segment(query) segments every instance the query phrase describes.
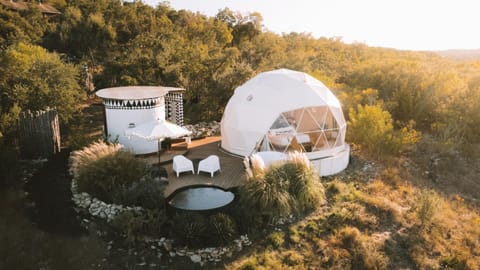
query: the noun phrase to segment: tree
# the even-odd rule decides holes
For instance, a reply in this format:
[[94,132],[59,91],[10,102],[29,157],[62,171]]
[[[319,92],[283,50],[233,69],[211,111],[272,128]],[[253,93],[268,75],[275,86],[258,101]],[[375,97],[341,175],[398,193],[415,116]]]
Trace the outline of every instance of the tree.
[[112,13],[114,9],[119,7],[120,3],[114,5],[115,1],[96,1],[91,3],[78,1],[77,5],[69,5],[63,12],[61,16],[61,21],[57,25],[55,30],[48,33],[43,45],[51,50],[55,50],[66,54],[77,61],[85,57],[96,59],[102,57],[108,57],[110,51],[115,44],[116,33],[107,16]]
[[16,11],[9,11],[0,6],[0,48],[5,49],[9,46],[19,42],[32,43],[38,43],[40,42],[47,27],[48,23],[38,10],[34,9],[27,10],[20,13]]
[[43,109],[48,106],[57,108],[62,122],[67,123],[73,116],[77,109],[79,99],[83,96],[77,81],[78,77],[78,69],[74,66],[63,62],[58,54],[54,53],[50,53],[41,47],[22,43],[12,46],[0,54],[0,72],[3,76],[0,77],[0,107],[2,110],[0,114],[8,114],[16,105],[23,110],[38,110]]

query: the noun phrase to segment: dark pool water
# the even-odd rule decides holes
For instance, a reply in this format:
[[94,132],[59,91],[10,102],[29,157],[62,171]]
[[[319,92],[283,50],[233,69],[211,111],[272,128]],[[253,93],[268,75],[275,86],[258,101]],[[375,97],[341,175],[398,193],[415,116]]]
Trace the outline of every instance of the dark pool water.
[[200,186],[198,187],[189,187],[179,191],[174,194],[168,202],[168,204],[177,209],[199,211],[206,210],[210,210],[223,207],[227,205],[233,201],[235,196],[232,192],[223,190],[223,189],[217,187],[205,186]]

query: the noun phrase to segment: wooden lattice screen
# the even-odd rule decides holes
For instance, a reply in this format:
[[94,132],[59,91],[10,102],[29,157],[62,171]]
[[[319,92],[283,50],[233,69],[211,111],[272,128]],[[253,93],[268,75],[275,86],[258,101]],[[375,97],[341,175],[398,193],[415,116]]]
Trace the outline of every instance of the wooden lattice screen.
[[21,113],[18,123],[19,139],[20,151],[23,158],[47,158],[60,151],[60,132],[58,114],[56,110],[48,108],[45,110],[37,111],[33,112],[29,111]]

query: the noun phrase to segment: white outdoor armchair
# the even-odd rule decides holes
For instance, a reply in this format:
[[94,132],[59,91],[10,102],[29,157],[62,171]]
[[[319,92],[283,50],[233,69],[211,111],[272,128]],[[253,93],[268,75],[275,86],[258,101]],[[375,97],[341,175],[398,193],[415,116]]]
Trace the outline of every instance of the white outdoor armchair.
[[199,172],[201,171],[205,172],[209,172],[211,175],[212,178],[214,174],[216,171],[221,171],[219,159],[219,157],[215,155],[211,155],[206,158],[202,160],[199,162],[197,174],[201,173]]
[[182,155],[175,155],[173,159],[173,171],[175,171],[178,179],[180,173],[182,172],[186,172],[191,171],[194,175],[194,171],[193,162]]

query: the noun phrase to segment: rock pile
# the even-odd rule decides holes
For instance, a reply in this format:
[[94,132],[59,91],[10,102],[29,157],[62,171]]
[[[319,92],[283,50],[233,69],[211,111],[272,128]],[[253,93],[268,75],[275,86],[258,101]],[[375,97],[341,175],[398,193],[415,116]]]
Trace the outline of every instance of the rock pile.
[[113,220],[115,216],[124,211],[135,211],[139,212],[142,211],[142,207],[125,207],[121,205],[113,204],[108,204],[96,198],[91,197],[88,193],[82,192],[84,193],[74,193],[72,199],[76,205],[80,208],[84,209],[89,212],[90,215],[100,218],[105,219],[109,222]]
[[220,123],[216,121],[211,121],[213,122],[202,122],[192,125],[185,125],[184,127],[192,132],[191,136],[193,139],[211,136],[220,135]]
[[206,262],[214,263],[221,262],[223,256],[232,257],[232,253],[236,251],[241,251],[245,246],[249,246],[253,243],[249,239],[247,235],[241,235],[239,239],[235,239],[233,245],[222,247],[209,247],[201,249],[193,250],[186,248],[178,248],[175,250],[171,248],[166,248],[169,246],[162,243],[162,244],[168,252],[169,256],[172,257],[178,256],[181,257],[189,257],[192,262],[200,264],[202,267]]
[[132,211],[141,212],[143,209],[140,207],[135,207],[125,206],[114,204],[108,204],[98,199],[93,197],[89,194],[85,192],[79,193],[77,188],[76,181],[72,179],[72,183],[71,190],[73,195],[72,199],[76,206],[87,211],[92,216],[100,218],[105,219],[109,222],[116,218],[114,217],[124,211]]

